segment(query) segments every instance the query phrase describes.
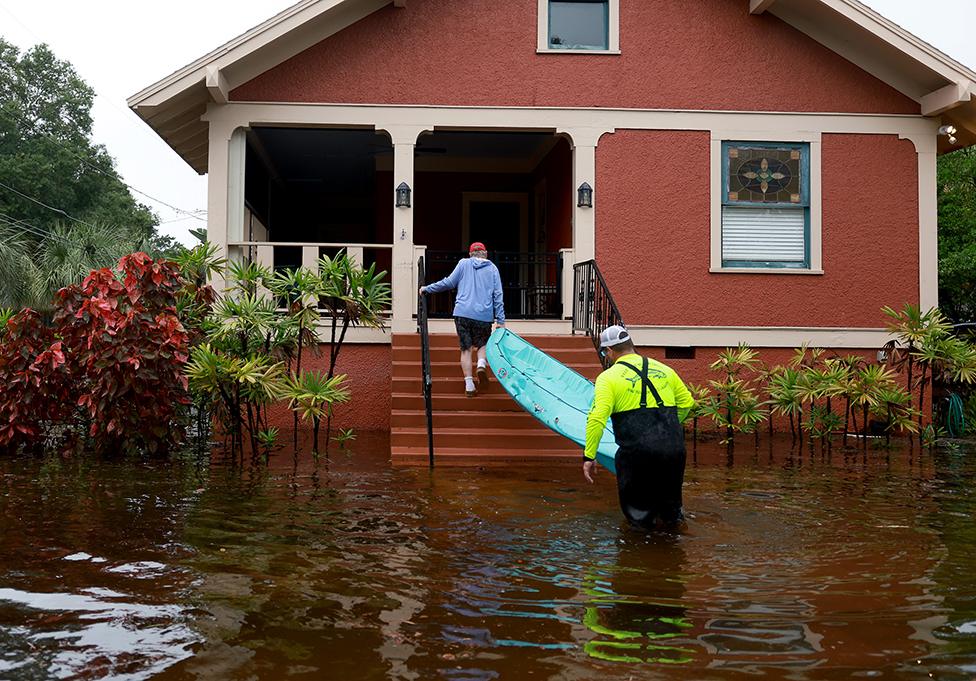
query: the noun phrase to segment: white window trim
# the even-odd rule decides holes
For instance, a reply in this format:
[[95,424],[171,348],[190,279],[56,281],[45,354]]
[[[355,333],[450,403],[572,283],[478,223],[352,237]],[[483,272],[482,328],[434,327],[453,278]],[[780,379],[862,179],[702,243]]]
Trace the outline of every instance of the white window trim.
[[609,0],[608,15],[608,25],[609,29],[608,44],[608,50],[553,49],[549,47],[549,0],[538,0],[537,45],[537,53],[554,54],[587,54],[620,55],[619,28],[620,0]]
[[[821,132],[800,133],[771,129],[767,132],[760,133],[737,130],[720,130],[713,129],[711,133],[710,188],[710,273],[733,273],[799,275],[823,275],[822,242]],[[759,268],[723,267],[722,248],[722,166],[723,162],[722,145],[724,141],[805,143],[809,144],[809,189],[810,193],[809,246],[810,261],[808,268]]]

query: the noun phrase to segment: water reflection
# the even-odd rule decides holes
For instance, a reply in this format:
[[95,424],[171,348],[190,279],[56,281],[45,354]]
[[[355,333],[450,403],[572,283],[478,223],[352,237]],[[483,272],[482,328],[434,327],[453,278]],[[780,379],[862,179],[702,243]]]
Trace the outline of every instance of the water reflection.
[[688,636],[693,626],[684,604],[687,562],[681,535],[666,533],[646,535],[624,526],[615,544],[616,554],[614,563],[595,566],[587,572],[583,591],[588,596],[583,623],[596,636],[584,644],[586,654],[601,661],[679,665],[693,663],[695,656],[695,641]]
[[621,524],[609,475],[593,486],[580,483],[577,467],[517,467],[477,470],[393,470],[387,463],[388,442],[361,437],[354,452],[335,452],[330,461],[279,456],[268,467],[242,468],[186,462],[155,464],[0,460],[0,678],[209,678],[502,679],[742,678],[742,674],[805,679],[871,676],[967,678],[976,663],[976,577],[973,566],[976,460],[970,457],[796,454],[787,451],[735,456],[701,447],[687,474],[688,530],[683,534],[642,535]]

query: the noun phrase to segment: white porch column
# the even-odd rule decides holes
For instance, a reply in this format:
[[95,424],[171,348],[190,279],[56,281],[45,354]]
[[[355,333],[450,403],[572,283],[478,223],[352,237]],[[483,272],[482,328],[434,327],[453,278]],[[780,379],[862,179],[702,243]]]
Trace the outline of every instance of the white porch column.
[[[236,255],[229,252],[228,243],[242,240],[244,216],[244,130],[227,123],[211,121],[209,128],[208,171],[208,205],[207,240],[217,246],[219,257],[230,258]],[[215,274],[213,284],[218,291],[224,287],[223,277]]]
[[[412,318],[416,308],[417,292],[414,286],[416,265],[413,234],[414,204],[416,200],[414,189],[414,159],[416,139],[426,129],[422,127],[390,125],[385,128],[393,143],[394,157],[393,185],[389,187],[385,195],[394,214],[391,282],[392,286],[392,332],[405,333],[415,330],[416,326]],[[395,207],[395,188],[404,182],[411,188],[411,207]]]
[[[596,225],[595,214],[599,200],[599,189],[596,179],[596,148],[601,136],[608,132],[613,132],[613,128],[566,128],[557,131],[569,136],[573,149],[573,174],[572,199],[574,208],[573,217],[573,246],[576,262],[582,262],[595,258],[595,235]],[[582,208],[577,206],[577,190],[585,181],[593,188],[593,208]]]
[[937,197],[937,158],[935,137],[931,143],[931,149],[918,151],[919,213],[919,297],[920,309],[924,311],[938,305],[938,220]]
[[921,310],[925,311],[938,305],[938,220],[937,197],[937,131],[940,121],[936,119],[925,119],[929,130],[922,133],[900,134],[898,138],[912,140],[917,153],[918,169],[919,242],[918,247],[919,266],[918,270],[919,284],[919,305]]

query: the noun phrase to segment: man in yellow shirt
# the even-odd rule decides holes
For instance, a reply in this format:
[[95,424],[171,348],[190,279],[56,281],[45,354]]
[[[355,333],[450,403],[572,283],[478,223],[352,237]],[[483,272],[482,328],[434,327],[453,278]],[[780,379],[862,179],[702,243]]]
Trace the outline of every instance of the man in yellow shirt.
[[615,439],[619,447],[615,460],[620,506],[630,523],[649,529],[658,523],[673,524],[682,519],[682,488],[685,463],[684,431],[682,425],[695,403],[691,394],[673,369],[655,360],[638,355],[627,330],[614,324],[600,333],[601,354],[609,358],[613,364],[597,377],[594,398],[587,420],[583,470],[585,478],[592,483],[596,465],[595,457],[608,417],[612,420]]

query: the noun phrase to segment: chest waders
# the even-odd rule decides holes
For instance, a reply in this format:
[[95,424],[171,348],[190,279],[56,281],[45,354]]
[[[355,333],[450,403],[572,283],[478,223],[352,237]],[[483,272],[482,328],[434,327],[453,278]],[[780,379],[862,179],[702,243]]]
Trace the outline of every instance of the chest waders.
[[[636,409],[615,413],[611,417],[616,441],[619,447],[616,457],[616,465],[619,499],[622,511],[629,521],[644,527],[652,527],[658,519],[666,523],[674,523],[682,518],[682,486],[686,458],[683,427],[679,423],[676,406],[666,406],[648,376],[648,359],[644,358],[642,370],[624,361],[617,362],[635,372],[642,382],[640,406]],[[649,390],[656,403],[654,407],[648,407],[647,398]]]

